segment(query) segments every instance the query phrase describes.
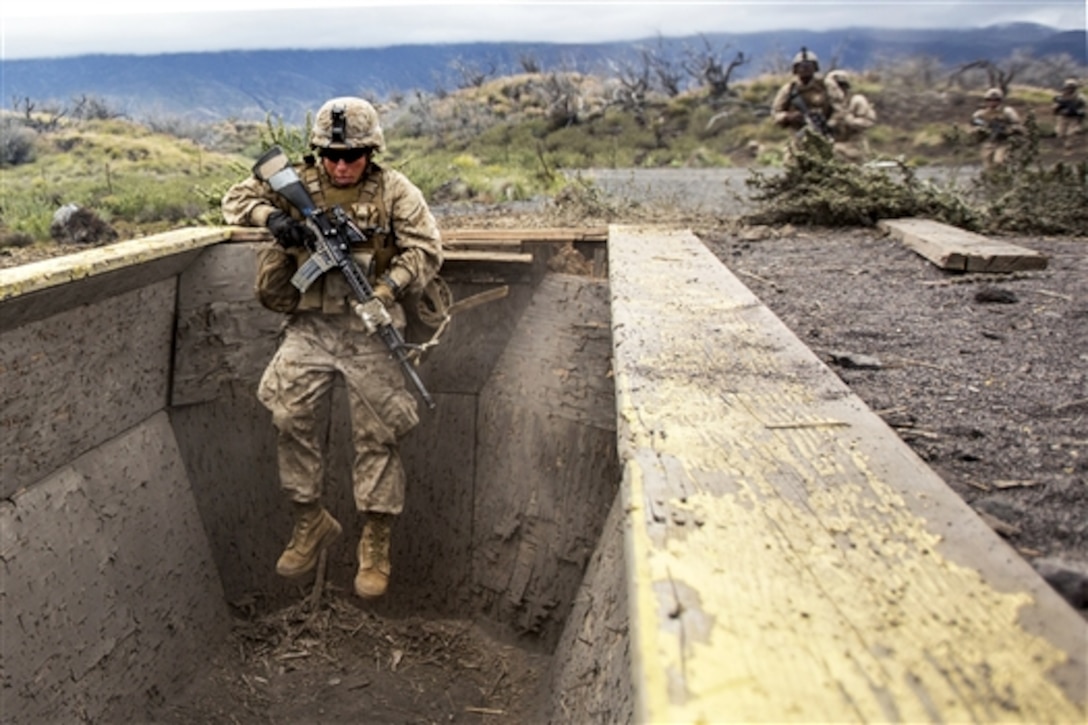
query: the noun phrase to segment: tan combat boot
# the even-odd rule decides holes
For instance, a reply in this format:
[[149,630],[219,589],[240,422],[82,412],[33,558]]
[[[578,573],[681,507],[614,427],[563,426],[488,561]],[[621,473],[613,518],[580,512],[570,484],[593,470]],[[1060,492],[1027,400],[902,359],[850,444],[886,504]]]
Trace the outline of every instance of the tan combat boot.
[[381,513],[369,513],[363,531],[358,548],[359,569],[354,581],[354,588],[357,595],[365,600],[382,596],[386,591],[391,568],[389,553],[393,515]]
[[305,504],[296,503],[296,523],[289,543],[277,562],[276,568],[277,574],[290,578],[299,577],[311,571],[315,566],[322,551],[328,547],[340,535],[342,528],[338,521],[317,502]]

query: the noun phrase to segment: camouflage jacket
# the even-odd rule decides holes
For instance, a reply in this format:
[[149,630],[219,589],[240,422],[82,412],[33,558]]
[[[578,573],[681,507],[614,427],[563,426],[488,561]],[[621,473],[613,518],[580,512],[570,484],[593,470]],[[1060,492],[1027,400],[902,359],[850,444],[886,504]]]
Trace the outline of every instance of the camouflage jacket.
[[775,123],[798,130],[805,126],[805,120],[787,122],[790,110],[799,110],[794,106],[793,96],[798,94],[809,111],[820,113],[828,123],[837,116],[841,116],[844,110],[845,98],[840,88],[835,83],[826,83],[822,77],[814,76],[806,85],[795,79],[783,85],[777,93],[772,106],[772,115]]
[[[386,273],[399,289],[418,292],[435,277],[443,261],[442,245],[436,222],[420,190],[400,172],[383,168],[371,161],[360,183],[346,188],[335,188],[320,164],[300,164],[295,166],[316,206],[325,209],[340,205],[360,228],[371,233],[370,245],[352,252],[362,269],[371,271],[373,278]],[[266,226],[269,216],[276,210],[288,212],[297,220],[303,217],[263,181],[250,177],[231,187],[222,198],[222,209],[226,223],[248,226]],[[347,310],[346,301],[351,291],[340,275],[327,273],[303,294],[295,309],[341,313]],[[308,251],[296,248],[278,253],[279,247],[273,243],[261,259],[262,266],[280,265],[277,277],[284,281],[310,256]],[[277,270],[261,270],[262,276]]]
[[862,135],[865,131],[873,126],[877,119],[876,111],[865,96],[861,94],[854,94],[850,98],[842,115],[832,119],[831,125],[833,129],[835,140],[847,142],[851,141]]
[[1015,110],[1007,106],[1000,106],[993,109],[984,108],[975,111],[972,117],[972,124],[978,133],[984,140],[992,142],[1005,142],[1009,136],[1023,133],[1024,129],[1020,118]]
[[1074,118],[1084,118],[1088,104],[1083,94],[1079,93],[1064,93],[1059,95],[1054,98],[1054,107],[1053,111],[1055,115],[1064,116]]

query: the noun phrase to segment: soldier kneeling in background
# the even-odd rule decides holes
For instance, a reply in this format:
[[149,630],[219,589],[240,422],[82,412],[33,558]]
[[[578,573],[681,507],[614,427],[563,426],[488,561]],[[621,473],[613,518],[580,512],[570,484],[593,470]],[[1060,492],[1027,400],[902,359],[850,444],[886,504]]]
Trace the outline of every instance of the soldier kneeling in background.
[[849,74],[844,70],[834,70],[827,74],[826,80],[838,86],[847,100],[843,114],[832,119],[830,124],[835,138],[834,152],[842,159],[855,163],[861,163],[869,159],[871,154],[865,132],[873,126],[877,119],[876,111],[865,96],[859,93],[851,94],[851,84]]

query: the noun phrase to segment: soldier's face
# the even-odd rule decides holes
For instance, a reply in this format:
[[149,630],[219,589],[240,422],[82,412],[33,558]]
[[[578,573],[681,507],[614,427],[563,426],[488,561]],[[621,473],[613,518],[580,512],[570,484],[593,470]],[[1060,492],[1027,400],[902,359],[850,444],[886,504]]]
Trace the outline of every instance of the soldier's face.
[[795,66],[795,71],[798,77],[804,82],[812,79],[815,74],[815,65],[808,61],[802,61]]
[[323,166],[334,186],[339,187],[347,187],[357,184],[361,179],[365,171],[368,161],[368,156],[360,149],[343,150],[325,149],[320,153]]

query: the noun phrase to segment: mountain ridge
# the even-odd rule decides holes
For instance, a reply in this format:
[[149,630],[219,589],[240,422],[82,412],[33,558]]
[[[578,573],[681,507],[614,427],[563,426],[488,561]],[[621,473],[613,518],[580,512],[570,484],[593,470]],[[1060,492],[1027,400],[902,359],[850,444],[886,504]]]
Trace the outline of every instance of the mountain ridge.
[[637,62],[641,50],[649,48],[671,59],[681,59],[686,51],[714,50],[726,64],[740,51],[752,61],[736,69],[734,79],[740,80],[785,64],[802,44],[840,67],[864,69],[899,58],[929,55],[948,68],[984,58],[997,62],[1018,50],[1039,58],[1066,53],[1080,66],[1088,64],[1085,31],[1063,31],[1041,25],[1019,23],[981,28],[941,30],[850,28],[825,31],[787,30],[746,34],[716,33],[672,38],[656,37],[605,43],[462,43],[331,49],[241,50],[143,55],[96,54],[61,58],[0,61],[4,101],[12,103],[25,98],[38,104],[65,104],[84,96],[103,100],[110,108],[133,118],[180,117],[204,122],[229,118],[261,120],[271,115],[296,124],[326,99],[337,95],[385,96],[420,92],[441,93],[465,82],[457,74],[471,68],[501,76],[519,72],[526,58],[537,62],[543,71],[562,70],[597,73],[614,71],[617,65]]

